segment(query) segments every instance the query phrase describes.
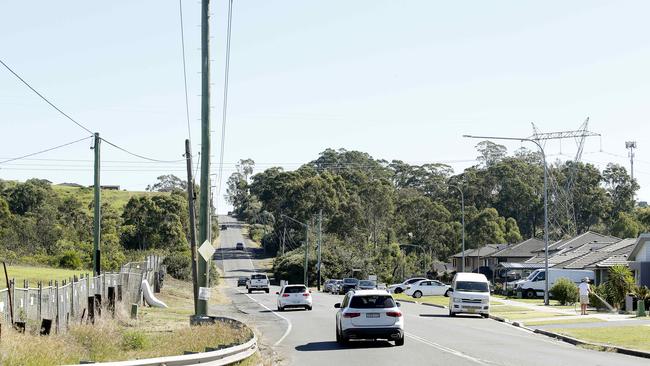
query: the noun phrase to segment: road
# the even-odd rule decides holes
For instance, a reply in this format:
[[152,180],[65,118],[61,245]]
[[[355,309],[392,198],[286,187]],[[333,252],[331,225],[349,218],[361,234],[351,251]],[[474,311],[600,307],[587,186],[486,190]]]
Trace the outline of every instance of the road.
[[[273,364],[328,366],[349,364],[368,365],[390,365],[395,364],[418,365],[606,365],[648,365],[648,360],[629,356],[583,349],[492,320],[473,316],[448,318],[446,310],[416,304],[402,303],[407,338],[404,346],[396,347],[387,342],[360,342],[344,348],[335,342],[335,311],[334,304],[341,301],[342,296],[313,292],[313,311],[294,310],[276,313],[276,287],[272,287],[270,294],[260,293],[248,294],[236,287],[236,277],[249,275],[255,271],[254,251],[247,247],[245,251],[236,251],[234,247],[237,242],[247,243],[240,229],[232,227],[220,232],[221,247],[216,255],[218,265],[223,269],[227,287],[226,292],[238,310],[246,314],[250,325],[257,329],[262,343],[274,352]],[[236,224],[234,219],[222,216],[219,223]]]

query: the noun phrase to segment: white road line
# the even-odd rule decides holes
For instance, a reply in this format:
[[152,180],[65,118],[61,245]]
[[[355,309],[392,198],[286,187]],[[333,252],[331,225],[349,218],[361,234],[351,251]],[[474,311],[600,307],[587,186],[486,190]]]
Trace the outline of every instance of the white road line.
[[406,336],[410,338],[420,342],[438,349],[442,351],[465,359],[473,362],[480,365],[489,365],[488,361],[484,361],[474,357],[468,355],[461,352],[441,345],[410,333],[405,333]]

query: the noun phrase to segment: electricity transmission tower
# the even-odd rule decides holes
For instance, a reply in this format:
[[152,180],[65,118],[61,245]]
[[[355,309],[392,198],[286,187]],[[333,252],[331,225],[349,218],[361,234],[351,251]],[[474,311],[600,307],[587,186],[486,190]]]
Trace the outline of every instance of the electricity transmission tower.
[[584,149],[584,144],[587,137],[596,136],[600,136],[600,134],[589,131],[588,126],[589,118],[587,118],[577,130],[544,133],[540,132],[536,125],[532,124],[533,130],[533,134],[530,138],[542,144],[550,140],[574,139],[577,147],[577,151],[574,158],[568,166],[564,182],[558,181],[559,176],[558,172],[548,175],[549,185],[549,206],[548,218],[550,227],[549,234],[557,239],[564,237],[571,237],[577,234],[576,220],[573,199],[573,187],[576,177],[577,163],[581,160]]

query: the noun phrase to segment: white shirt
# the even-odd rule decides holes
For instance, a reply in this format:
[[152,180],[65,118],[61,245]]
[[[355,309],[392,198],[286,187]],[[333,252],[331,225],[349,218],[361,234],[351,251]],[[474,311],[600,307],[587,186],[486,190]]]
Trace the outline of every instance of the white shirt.
[[578,286],[579,288],[579,295],[581,296],[585,296],[589,295],[589,284],[585,282],[583,282]]

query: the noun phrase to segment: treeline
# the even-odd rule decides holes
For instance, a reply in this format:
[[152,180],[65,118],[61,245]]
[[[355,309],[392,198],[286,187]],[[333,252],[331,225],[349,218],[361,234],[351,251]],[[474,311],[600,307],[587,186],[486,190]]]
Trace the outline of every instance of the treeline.
[[[93,188],[79,188],[71,192],[54,188],[48,180],[31,179],[24,182],[0,181],[0,257],[11,262],[19,262],[29,264],[43,264],[75,269],[90,268],[92,261],[93,237],[93,201],[84,203],[78,198],[91,192]],[[101,231],[101,262],[103,270],[116,270],[127,261],[139,259],[152,252],[165,254],[169,259],[169,264],[176,272],[176,277],[189,277],[188,200],[184,189],[186,183],[171,175],[158,177],[158,182],[148,188],[152,193],[132,194],[128,192],[114,192],[131,196],[126,205],[122,206],[107,202],[102,204]]]
[[[510,156],[504,146],[485,141],[477,145],[479,163],[456,175],[449,165],[439,164],[412,165],[401,161],[376,160],[364,152],[327,149],[317,158],[292,172],[275,167],[253,175],[254,162],[249,159],[241,161],[229,179],[226,199],[232,204],[237,215],[252,225],[251,233],[260,237],[267,254],[275,255],[285,247],[286,253],[275,260],[276,276],[298,280],[302,279],[301,245],[305,236],[302,226],[281,216],[285,215],[310,225],[310,242],[315,243],[318,214],[322,212],[324,277],[347,276],[353,267],[367,274],[376,273],[385,281],[392,281],[403,274],[422,273],[422,265],[430,271],[435,260],[447,261],[449,256],[461,251],[461,189],[465,200],[466,248],[474,248],[491,243],[514,243],[530,237],[541,237],[543,232],[543,168],[541,155],[522,148]],[[591,164],[558,162],[549,166],[549,173],[558,187],[571,187],[575,226],[578,233],[590,230],[622,237],[633,237],[650,228],[650,209],[635,208],[634,194],[639,187],[622,166],[610,163],[603,172]],[[556,239],[567,235],[562,229],[570,218],[557,213],[551,238]],[[562,199],[551,192],[550,199],[552,205]],[[310,261],[315,261],[314,253],[310,253]]]

